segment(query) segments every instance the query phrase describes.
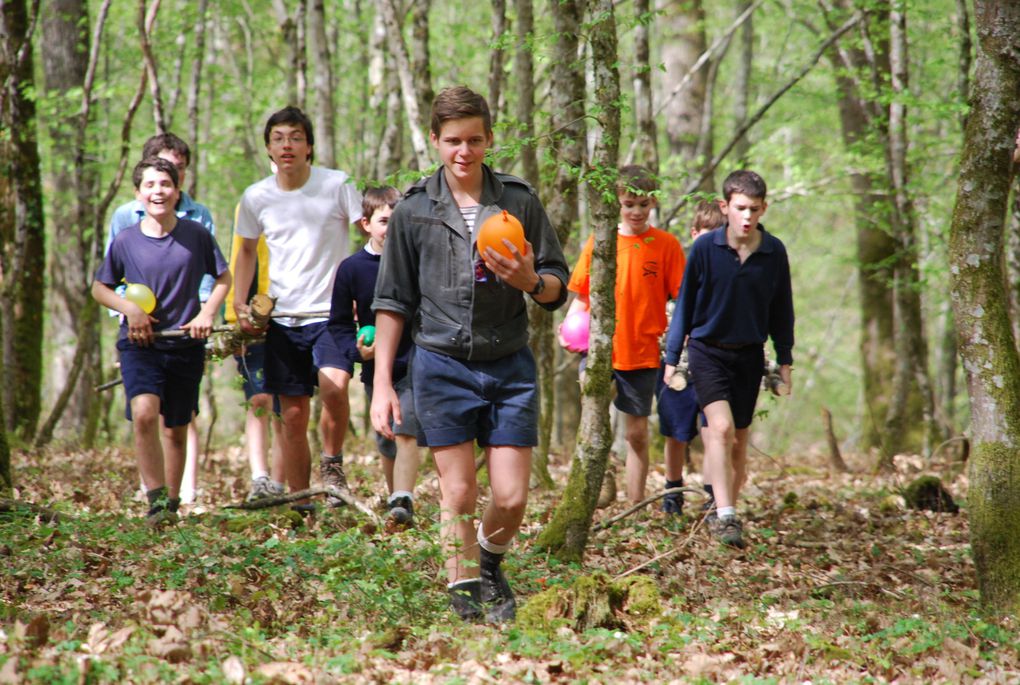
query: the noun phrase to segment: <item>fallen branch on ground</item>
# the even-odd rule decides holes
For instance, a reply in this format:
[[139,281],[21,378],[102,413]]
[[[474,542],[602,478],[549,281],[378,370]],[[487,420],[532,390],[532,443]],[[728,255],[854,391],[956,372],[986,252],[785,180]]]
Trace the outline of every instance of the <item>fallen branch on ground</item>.
[[316,487],[272,497],[262,498],[254,501],[237,504],[227,505],[225,509],[257,510],[281,505],[320,495],[328,495],[336,498],[357,509],[367,516],[378,525],[382,525],[382,520],[368,505],[356,498],[347,490],[330,486],[325,487]]
[[680,487],[667,489],[649,497],[634,505],[620,514],[598,524],[593,529],[594,533],[607,529],[615,523],[646,506],[668,495],[686,492],[691,494],[700,495],[703,499],[707,499],[707,494],[702,488],[690,486],[684,486]]

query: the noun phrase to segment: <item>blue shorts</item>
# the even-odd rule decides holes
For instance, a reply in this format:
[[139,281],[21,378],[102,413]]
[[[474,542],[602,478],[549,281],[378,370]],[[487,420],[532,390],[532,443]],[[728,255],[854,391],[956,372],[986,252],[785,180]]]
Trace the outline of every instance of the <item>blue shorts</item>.
[[[408,436],[417,438],[419,433],[419,426],[415,412],[415,408],[410,376],[406,375],[394,384],[394,388],[399,399],[402,418],[402,422],[398,425],[391,420],[390,425],[395,435]],[[397,453],[396,442],[376,432],[376,443],[381,455],[389,459],[395,459]],[[365,389],[370,403],[373,396],[373,385],[366,383]]]
[[[265,384],[265,373],[264,369],[266,349],[264,342],[245,346],[245,353],[243,357],[239,355],[234,356],[238,371],[243,380],[243,389],[246,401],[250,401],[253,396],[260,394],[268,394]],[[273,395],[273,412],[279,416],[281,410],[278,396]]]
[[[613,400],[613,404],[619,411],[633,416],[646,417],[650,415],[652,411],[653,399],[656,395],[657,379],[661,375],[659,367],[646,369],[622,370],[613,369],[613,380],[616,386],[616,395]],[[586,371],[587,355],[583,355],[579,367],[579,373]]]
[[326,321],[291,328],[271,321],[266,335],[265,376],[266,391],[279,395],[290,396],[311,396],[318,383],[318,370],[324,368],[346,368],[347,363],[342,352],[336,344],[332,335],[328,334]]
[[659,431],[661,435],[683,442],[689,442],[698,435],[698,416],[700,412],[697,395],[692,384],[688,384],[682,391],[671,390],[663,381],[663,375],[664,369],[660,369],[657,379],[657,403],[659,422]]
[[736,429],[745,429],[751,424],[764,370],[764,346],[759,344],[743,346],[737,349],[717,347],[700,340],[690,339],[688,343],[688,356],[691,378],[701,408],[717,401],[727,401],[730,405]]
[[498,446],[533,447],[538,444],[538,399],[536,365],[527,346],[496,361],[467,361],[417,347],[411,370],[415,407],[420,427],[419,444],[432,447],[450,446],[476,440],[481,447]]
[[132,420],[130,404],[132,398],[142,394],[152,394],[158,396],[160,401],[160,412],[167,428],[186,425],[191,422],[193,413],[197,413],[200,383],[203,375],[205,358],[205,348],[202,344],[172,349],[158,349],[151,347],[141,347],[122,339],[118,341],[116,346],[119,352],[122,376],[127,400],[125,414],[128,421]]

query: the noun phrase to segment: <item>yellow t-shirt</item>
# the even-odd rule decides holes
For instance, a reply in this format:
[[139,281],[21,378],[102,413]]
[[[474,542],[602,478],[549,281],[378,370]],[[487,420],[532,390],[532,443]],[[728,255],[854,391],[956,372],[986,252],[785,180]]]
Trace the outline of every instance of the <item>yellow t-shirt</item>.
[[[263,234],[258,238],[257,251],[257,264],[255,276],[257,284],[257,293],[264,294],[269,292],[269,251]],[[233,280],[225,300],[224,320],[230,324],[236,323],[236,315],[232,306],[234,294],[234,285]],[[232,278],[234,276],[237,256],[242,242],[244,238],[234,233],[231,246],[229,267]],[[238,205],[235,209],[235,226],[237,217]]]
[[[659,339],[667,327],[666,306],[668,299],[677,297],[685,266],[685,256],[679,241],[670,233],[650,226],[646,231],[636,237],[617,234],[617,269],[615,289],[616,309],[616,326],[613,342],[613,368],[620,371],[659,367],[660,361]],[[590,273],[594,236],[590,236],[584,247],[570,279],[567,289],[585,296],[590,296]]]

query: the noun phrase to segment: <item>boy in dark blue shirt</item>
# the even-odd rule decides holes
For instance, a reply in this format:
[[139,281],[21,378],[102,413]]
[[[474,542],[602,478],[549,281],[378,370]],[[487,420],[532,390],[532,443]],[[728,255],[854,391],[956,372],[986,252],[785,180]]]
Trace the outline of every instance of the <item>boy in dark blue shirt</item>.
[[[333,286],[328,330],[346,359],[342,391],[347,393],[355,362],[362,363],[361,377],[370,402],[373,394],[374,356],[375,351],[374,340],[358,332],[375,325],[375,315],[371,307],[390,215],[400,196],[398,189],[389,186],[366,189],[363,196],[361,226],[369,234],[369,242],[364,248],[343,261],[338,268]],[[408,525],[413,521],[413,491],[420,462],[420,453],[417,443],[417,425],[408,371],[412,342],[408,326],[399,344],[393,368],[394,385],[401,403],[402,422],[393,426],[394,440],[376,433],[376,441],[383,458],[382,464],[387,485],[389,514],[395,524]]]
[[765,181],[756,173],[744,170],[731,173],[723,184],[724,199],[719,203],[728,224],[697,239],[688,257],[687,269],[667,338],[665,380],[668,385],[686,340],[691,379],[708,423],[702,431],[706,480],[712,484],[717,510],[708,520],[710,530],[722,543],[743,549],[742,525],[735,515],[735,504],[747,473],[747,447],[749,432],[763,373],[763,344],[771,336],[782,380],[791,389],[792,349],[794,342],[794,315],[789,263],[784,244],[758,224],[767,207]]

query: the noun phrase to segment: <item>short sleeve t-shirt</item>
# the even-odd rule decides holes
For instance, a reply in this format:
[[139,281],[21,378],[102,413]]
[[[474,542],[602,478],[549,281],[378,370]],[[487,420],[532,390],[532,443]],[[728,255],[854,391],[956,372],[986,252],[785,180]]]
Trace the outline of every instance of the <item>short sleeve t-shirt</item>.
[[[245,238],[255,239],[264,236],[269,250],[269,294],[277,299],[276,311],[301,313],[329,311],[334,276],[339,264],[349,254],[348,237],[349,225],[361,218],[361,195],[344,172],[313,166],[308,181],[299,189],[290,191],[280,190],[275,176],[268,177],[248,187],[242,197],[237,216],[236,233]],[[298,326],[326,320],[325,316],[319,319],[279,318],[278,322],[287,326]]]
[[[666,303],[677,296],[685,267],[685,257],[679,241],[667,232],[650,226],[646,231],[636,237],[617,234],[617,269],[615,289],[616,309],[616,326],[613,341],[613,368],[620,371],[659,367],[660,362],[659,339],[667,327]],[[586,242],[568,285],[569,290],[585,296],[589,296],[591,263],[594,240],[593,236]]]
[[[96,274],[96,280],[112,288],[124,282],[145,284],[155,294],[156,306],[150,315],[159,320],[152,326],[155,331],[178,329],[198,315],[202,305],[199,298],[199,286],[206,273],[215,278],[227,270],[228,265],[215,241],[205,227],[194,221],[180,218],[173,230],[168,234],[158,238],[145,235],[138,223],[118,233]],[[187,338],[156,338],[155,347],[163,349],[200,344],[204,341]],[[122,321],[119,338],[126,338],[127,323]]]

